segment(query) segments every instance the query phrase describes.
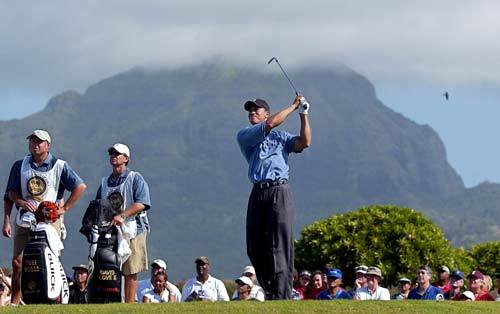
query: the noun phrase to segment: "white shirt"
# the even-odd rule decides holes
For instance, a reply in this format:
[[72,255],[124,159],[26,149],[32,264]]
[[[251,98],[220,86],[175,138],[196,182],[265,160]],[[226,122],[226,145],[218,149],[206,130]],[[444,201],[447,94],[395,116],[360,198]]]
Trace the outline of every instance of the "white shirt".
[[144,293],[143,297],[145,297],[150,300],[151,303],[167,303],[169,299],[169,294],[167,290],[165,290],[159,295],[154,292],[154,289],[148,289],[144,291]]
[[[264,301],[265,299],[265,294],[263,288],[257,285],[254,285],[251,290],[249,295],[250,299],[254,299],[258,301]],[[237,289],[236,289],[233,294],[232,299],[234,299],[238,297],[238,293]]]
[[369,287],[364,287],[356,290],[355,299],[360,300],[390,300],[390,294],[388,289],[379,286],[375,291],[374,293],[370,292],[372,291],[367,288]]
[[213,277],[209,275],[208,280],[204,283],[199,282],[196,277],[189,280],[184,286],[182,290],[182,301],[186,301],[186,300],[191,294],[196,293],[199,298],[206,299],[212,301],[229,301],[229,297],[225,286],[222,281]]
[[[154,288],[152,284],[150,279],[146,279],[138,282],[138,284],[136,292],[136,299],[138,303],[142,303],[143,297],[148,290],[154,290]],[[167,282],[167,286],[168,284],[171,289],[173,294],[174,294],[176,302],[180,302],[181,300],[181,294],[179,289],[174,285],[168,281]],[[163,292],[166,296],[166,302],[168,301],[169,293],[168,291]]]

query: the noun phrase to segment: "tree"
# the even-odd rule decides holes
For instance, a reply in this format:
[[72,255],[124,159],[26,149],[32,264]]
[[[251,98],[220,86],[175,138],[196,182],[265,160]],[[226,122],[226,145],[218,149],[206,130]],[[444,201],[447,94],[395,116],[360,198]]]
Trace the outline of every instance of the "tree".
[[493,241],[479,244],[472,246],[469,253],[473,261],[472,264],[474,269],[479,269],[487,275],[493,276],[500,268],[500,241]]
[[451,247],[442,230],[421,214],[410,208],[402,208],[390,205],[378,205],[362,208],[351,212],[335,215],[323,220],[318,221],[307,227],[301,233],[301,238],[296,241],[296,265],[298,269],[320,269],[326,265],[339,268],[344,272],[344,284],[349,285],[354,281],[354,268],[361,264],[380,267],[384,278],[384,284],[390,286],[397,284],[398,279],[403,276],[414,278],[416,269],[419,265],[428,265],[435,270],[442,265],[446,265],[451,269],[459,267],[466,267],[468,263],[463,250],[455,249]]

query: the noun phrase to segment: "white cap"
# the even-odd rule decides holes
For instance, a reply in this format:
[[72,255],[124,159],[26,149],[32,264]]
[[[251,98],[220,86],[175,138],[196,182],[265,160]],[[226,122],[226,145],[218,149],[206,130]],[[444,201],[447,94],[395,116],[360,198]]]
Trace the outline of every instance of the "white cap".
[[155,259],[151,264],[152,268],[154,265],[158,265],[161,268],[165,269],[167,268],[166,263],[164,260],[160,259]]
[[111,152],[112,150],[116,150],[118,153],[123,154],[130,158],[130,152],[129,148],[125,144],[117,143],[108,148],[108,152]]
[[29,139],[33,137],[36,137],[43,141],[47,141],[50,145],[51,141],[51,139],[50,135],[47,131],[38,129],[36,130],[35,130],[25,139]]
[[242,272],[242,274],[251,273],[252,275],[256,275],[256,274],[255,270],[253,266],[250,265],[245,267],[244,268]]
[[239,278],[235,280],[235,282],[240,284],[243,283],[244,285],[248,285],[251,289],[253,287],[253,283],[251,279],[245,276],[243,276],[239,277]]
[[450,273],[450,271],[448,267],[446,266],[442,266],[438,269],[441,271],[445,271],[444,272]]
[[466,291],[462,293],[462,297],[463,296],[468,299],[472,301],[475,301],[475,297],[474,293],[473,293],[470,291]]

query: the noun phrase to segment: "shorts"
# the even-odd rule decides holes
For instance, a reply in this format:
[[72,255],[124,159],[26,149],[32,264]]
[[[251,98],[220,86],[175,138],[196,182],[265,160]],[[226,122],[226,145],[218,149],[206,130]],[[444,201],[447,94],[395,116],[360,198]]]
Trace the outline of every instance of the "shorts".
[[122,271],[124,275],[130,275],[139,273],[148,270],[148,266],[147,247],[146,242],[147,232],[145,231],[133,238],[130,242],[131,255],[122,266]]
[[[22,253],[29,239],[29,234],[30,230],[29,228],[25,228],[18,226],[14,221],[14,235],[13,254],[13,258],[19,257]],[[61,220],[59,219],[52,223],[52,225],[56,230],[59,235],[60,235],[61,229]]]

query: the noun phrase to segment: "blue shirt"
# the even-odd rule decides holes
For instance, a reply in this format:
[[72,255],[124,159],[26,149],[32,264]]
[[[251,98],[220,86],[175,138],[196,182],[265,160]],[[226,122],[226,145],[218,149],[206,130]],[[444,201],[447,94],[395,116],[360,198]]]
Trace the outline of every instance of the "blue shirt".
[[295,152],[294,145],[297,137],[285,131],[271,130],[266,136],[265,131],[265,123],[260,123],[241,129],[237,135],[237,140],[241,151],[249,165],[248,175],[250,182],[255,183],[269,181],[275,181],[281,179],[289,179],[289,174],[288,157],[290,153]]
[[408,296],[408,299],[421,300],[444,300],[444,294],[442,290],[434,286],[430,285],[423,295],[419,294],[418,292],[418,288],[415,288],[411,290]]
[[[67,190],[71,192],[78,186],[84,182],[69,165],[66,161],[61,174],[60,185],[58,189],[57,200],[62,199],[64,195],[64,191]],[[15,192],[18,196],[22,197],[21,178],[21,168],[23,160],[20,160],[15,162],[11,169],[7,190]],[[55,164],[57,160],[49,153],[47,157],[40,166],[35,163],[31,157],[30,158],[29,163],[32,169],[42,172],[46,172],[51,170]]]
[[339,289],[335,295],[330,294],[330,293],[329,289],[326,289],[317,296],[317,300],[327,300],[346,299],[351,299],[351,295],[349,293],[342,289]]
[[[149,187],[147,183],[144,179],[141,174],[136,172],[133,183],[132,182],[133,190],[133,203],[140,203],[145,206],[145,210],[149,210],[151,204],[149,191]],[[107,182],[108,187],[114,187],[118,186],[124,182],[130,172],[129,168],[123,173],[115,180],[112,174],[108,177]],[[141,225],[139,215],[136,215],[137,226],[138,230],[137,233],[139,234],[143,231]],[[101,188],[100,184],[98,190],[96,194],[96,199],[101,199]],[[150,222],[145,221],[146,225]]]

